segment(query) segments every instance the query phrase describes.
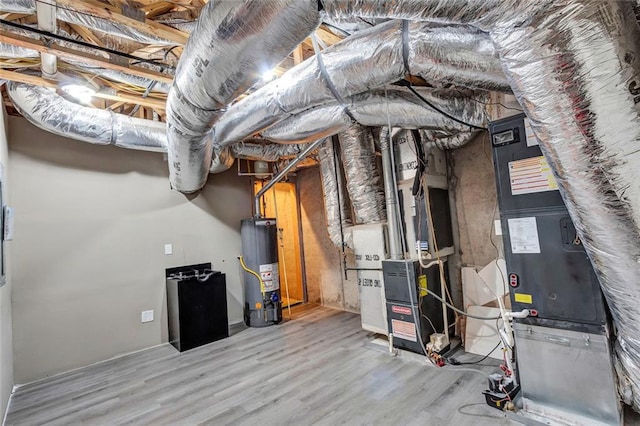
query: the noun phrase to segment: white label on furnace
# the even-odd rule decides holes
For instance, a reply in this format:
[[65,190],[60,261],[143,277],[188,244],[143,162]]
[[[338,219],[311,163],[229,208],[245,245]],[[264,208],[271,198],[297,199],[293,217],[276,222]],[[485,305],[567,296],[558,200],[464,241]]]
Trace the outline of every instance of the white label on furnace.
[[511,191],[512,195],[519,195],[558,190],[558,186],[550,167],[543,155],[515,161],[508,162]]
[[280,288],[279,283],[279,277],[278,262],[270,264],[262,264],[259,268],[260,274],[264,284],[265,290],[267,292],[278,290]]
[[415,327],[414,323],[393,319],[391,321],[393,337],[411,341],[413,342],[417,342],[417,336]]
[[534,217],[529,217],[525,218],[520,218],[508,219],[508,226],[512,253],[517,254],[540,253],[540,248],[536,218]]
[[530,124],[529,120],[525,118],[524,120],[525,130],[526,141],[527,147],[535,146],[539,145],[539,141],[537,137],[535,135]]

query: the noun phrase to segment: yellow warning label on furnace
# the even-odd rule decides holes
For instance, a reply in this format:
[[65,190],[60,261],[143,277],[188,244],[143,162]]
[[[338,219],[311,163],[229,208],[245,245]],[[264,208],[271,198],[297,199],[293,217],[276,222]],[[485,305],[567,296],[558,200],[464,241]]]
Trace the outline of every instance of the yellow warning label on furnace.
[[427,279],[426,275],[421,275],[418,277],[419,291],[419,296],[422,297],[426,296],[428,294],[427,285]]
[[532,295],[528,294],[516,293],[514,295],[515,302],[523,303],[532,304]]

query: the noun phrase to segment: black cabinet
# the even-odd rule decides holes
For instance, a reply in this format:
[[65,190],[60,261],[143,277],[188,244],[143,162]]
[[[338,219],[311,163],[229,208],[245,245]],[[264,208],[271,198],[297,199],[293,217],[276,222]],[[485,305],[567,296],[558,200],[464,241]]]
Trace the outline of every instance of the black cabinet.
[[226,283],[225,274],[218,271],[213,271],[201,265],[190,267],[173,268],[167,271],[167,281],[166,279],[169,340],[172,345],[182,352],[229,336],[226,294]]

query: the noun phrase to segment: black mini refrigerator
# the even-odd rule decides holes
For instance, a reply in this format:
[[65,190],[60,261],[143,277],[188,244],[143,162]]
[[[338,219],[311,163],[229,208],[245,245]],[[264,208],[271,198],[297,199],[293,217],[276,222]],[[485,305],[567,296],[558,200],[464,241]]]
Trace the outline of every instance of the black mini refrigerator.
[[183,267],[167,269],[166,279],[169,341],[180,352],[195,348],[230,336],[229,335],[226,294],[226,279],[223,273],[211,270],[211,264],[202,264]]

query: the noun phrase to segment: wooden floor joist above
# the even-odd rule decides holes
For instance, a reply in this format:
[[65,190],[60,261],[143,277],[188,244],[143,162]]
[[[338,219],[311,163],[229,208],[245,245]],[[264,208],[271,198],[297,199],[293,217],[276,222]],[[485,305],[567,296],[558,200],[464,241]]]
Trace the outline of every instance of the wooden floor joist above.
[[[164,110],[166,107],[166,102],[163,100],[150,97],[145,97],[133,95],[115,91],[117,92],[97,92],[94,96],[97,98],[126,103],[135,104],[155,109]],[[37,76],[0,69],[0,79],[19,82],[44,87],[56,88],[58,87],[57,83]]]
[[101,19],[108,20],[136,30],[145,33],[173,42],[177,45],[182,45],[186,44],[188,38],[188,34],[163,24],[147,19],[140,21],[124,15],[121,10],[117,7],[91,0],[57,0],[57,5],[63,7]]
[[54,43],[49,45],[42,41],[23,36],[6,31],[0,29],[0,43],[5,43],[34,50],[43,53],[49,53],[57,56],[62,59],[82,62],[86,64],[104,68],[117,70],[141,77],[169,84],[173,83],[173,76],[168,74],[155,71],[140,67],[113,63],[104,57],[58,45]]

